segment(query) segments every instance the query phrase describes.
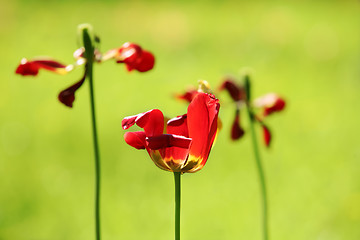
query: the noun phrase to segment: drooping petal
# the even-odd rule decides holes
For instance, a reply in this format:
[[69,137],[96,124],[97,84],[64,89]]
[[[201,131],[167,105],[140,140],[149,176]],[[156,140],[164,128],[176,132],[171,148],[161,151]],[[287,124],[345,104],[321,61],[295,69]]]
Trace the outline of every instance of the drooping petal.
[[164,124],[164,117],[161,111],[157,109],[154,109],[143,113],[132,116],[126,117],[122,120],[122,126],[124,130],[125,130],[129,128],[136,123],[139,127],[143,128],[145,132],[148,137],[159,135],[163,134]]
[[[220,106],[218,100],[212,95],[204,93],[199,93],[193,100],[188,107],[187,120],[189,135],[190,138],[192,138],[192,142],[189,153],[190,155],[189,159],[184,168],[184,169],[191,172],[191,164],[197,166],[196,171],[202,168],[202,167],[206,162],[213,142],[216,135],[217,129],[217,123],[219,108]],[[200,164],[200,166],[196,165]]]
[[271,143],[272,138],[270,130],[267,126],[263,124],[262,126],[263,132],[264,141],[266,146],[269,147]]
[[133,147],[137,149],[145,149],[146,147],[146,140],[145,142],[146,137],[145,132],[139,131],[137,132],[129,132],[125,133],[124,138],[126,143]]
[[41,59],[37,60],[29,61],[25,58],[23,58],[20,63],[16,70],[16,74],[19,74],[25,76],[29,75],[34,76],[38,75],[39,69],[44,69],[55,72],[55,73],[64,74],[67,72],[65,68],[67,66],[56,61],[49,59]]
[[75,92],[81,87],[84,82],[86,76],[85,73],[81,80],[80,81],[60,92],[58,96],[59,101],[67,106],[71,108],[75,99]]
[[236,83],[232,80],[225,80],[220,87],[219,90],[223,90],[226,89],[230,95],[233,100],[236,101],[242,100],[244,97],[244,92],[243,88]]
[[231,139],[234,140],[240,139],[244,134],[245,133],[243,128],[240,125],[240,112],[238,109],[235,114],[235,118],[233,124],[232,123],[231,134]]

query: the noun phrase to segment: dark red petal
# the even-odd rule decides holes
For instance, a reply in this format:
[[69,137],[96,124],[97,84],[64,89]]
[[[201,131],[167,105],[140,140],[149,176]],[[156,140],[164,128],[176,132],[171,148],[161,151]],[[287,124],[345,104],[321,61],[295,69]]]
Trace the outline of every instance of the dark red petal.
[[136,63],[134,66],[137,71],[141,72],[145,72],[150,70],[154,67],[155,59],[153,54],[147,51],[143,50],[141,55],[136,62]]
[[203,93],[198,93],[188,107],[187,120],[189,136],[193,140],[190,149],[190,154],[197,157],[201,157],[205,164],[217,131],[217,119],[220,105],[217,99],[213,96],[209,94]]
[[44,69],[55,72],[57,72],[58,69],[62,68],[66,68],[66,65],[64,65],[56,61],[52,60],[44,59],[29,61],[25,58],[24,57],[21,61],[20,65],[17,67],[16,72],[18,74],[25,75],[23,76],[29,75],[36,76],[41,68]]
[[148,137],[146,139],[147,144],[148,142],[148,147],[153,150],[156,150],[164,148],[173,147],[183,148],[188,149],[191,143],[191,138],[188,138],[181,136],[170,134],[163,134],[158,136]]
[[124,130],[128,129],[129,128],[136,123],[139,127],[143,128],[146,134],[146,136],[153,136],[160,135],[163,133],[164,125],[164,119],[163,115],[161,111],[157,109],[154,109],[147,112],[139,114],[133,116],[125,117],[122,121],[122,126]]
[[283,99],[279,97],[275,100],[275,101],[272,106],[266,107],[264,109],[264,116],[266,116],[272,114],[272,113],[282,111],[285,107],[286,104],[284,99]]
[[271,142],[272,136],[271,138],[271,133],[268,127],[264,125],[262,125],[263,131],[263,135],[265,143],[266,146],[269,147]]
[[234,121],[232,125],[231,132],[231,139],[234,140],[240,139],[244,134],[245,133],[243,128],[240,125],[240,112],[238,111],[236,111],[236,113]]
[[198,91],[196,90],[189,90],[187,91],[183,94],[182,95],[178,95],[176,96],[177,98],[185,100],[189,102],[190,103],[196,95],[197,93],[198,95]]
[[73,106],[73,103],[75,99],[75,92],[80,88],[83,83],[85,79],[85,74],[84,77],[78,82],[64,90],[59,93],[58,97],[59,101],[66,105],[66,106],[71,107]]
[[234,101],[238,101],[242,99],[243,99],[244,92],[242,88],[243,87],[238,86],[234,81],[230,80],[225,80],[221,86],[220,86],[219,90],[223,90],[226,89],[229,93],[231,97]]
[[126,143],[133,147],[137,149],[145,149],[146,143],[145,141],[146,137],[145,132],[140,131],[138,132],[128,132],[124,134],[124,138]]
[[179,135],[186,137],[189,137],[187,122],[187,114],[185,114],[172,119],[170,119],[167,123],[167,127],[166,131],[168,134],[172,134]]
[[20,64],[19,65],[16,70],[16,74],[19,74],[25,76],[29,75],[31,76],[35,76],[38,74],[40,66],[39,65],[35,63],[30,61],[30,62],[25,58],[23,59],[22,59]]

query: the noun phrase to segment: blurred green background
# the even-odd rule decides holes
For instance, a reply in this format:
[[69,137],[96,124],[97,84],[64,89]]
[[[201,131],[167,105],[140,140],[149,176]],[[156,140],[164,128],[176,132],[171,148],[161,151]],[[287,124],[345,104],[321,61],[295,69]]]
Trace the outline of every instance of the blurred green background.
[[[351,240],[360,239],[360,200],[359,91],[360,85],[359,56],[359,1],[166,1],[41,1],[1,0],[0,17],[1,58],[0,69],[0,240],[94,240],[93,201],[94,165],[91,132],[88,87],[87,83],[77,92],[73,110],[57,102],[57,93],[81,78],[81,69],[62,77],[42,70],[38,77],[22,77],[13,73],[22,57],[50,56],[64,63],[73,63],[72,53],[78,47],[76,33],[78,23],[90,22],[102,40],[101,51],[121,46],[126,41],[136,42],[156,54],[156,67],[149,73],[127,73],[124,66],[109,62],[95,66],[96,101],[102,162],[102,232],[104,240],[172,239],[174,230],[174,195],[173,174],[156,168],[145,151],[138,151],[126,145],[121,127],[123,117],[158,108],[171,118],[186,112],[186,103],[174,100],[173,95],[202,79],[207,79],[215,89],[225,74],[237,74],[242,67],[247,66],[253,69],[253,95],[258,96],[270,92],[276,92],[285,97],[288,103],[286,111],[271,117],[268,122],[274,133],[273,146],[268,150],[260,143],[269,190],[271,239],[283,240]],[[224,127],[204,169],[195,174],[185,174],[182,179],[182,240],[203,240],[261,239],[261,212],[259,184],[249,134],[237,142],[230,142],[229,131],[234,112],[228,96],[224,93],[220,96],[223,101],[220,114]]]

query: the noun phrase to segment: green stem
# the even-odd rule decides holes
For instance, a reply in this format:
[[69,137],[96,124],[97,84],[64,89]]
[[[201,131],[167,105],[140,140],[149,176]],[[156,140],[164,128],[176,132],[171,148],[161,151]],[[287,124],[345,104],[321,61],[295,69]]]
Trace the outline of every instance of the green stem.
[[181,196],[181,172],[174,172],[175,188],[175,240],[180,240],[180,214]]
[[253,113],[248,103],[247,106],[247,110],[250,122],[250,129],[252,137],[253,147],[256,163],[257,169],[258,171],[261,188],[262,195],[263,213],[263,238],[264,240],[268,240],[268,216],[267,197],[266,184],[264,172],[261,161],[260,153],[259,152],[257,140],[254,126],[255,120]]
[[94,50],[93,46],[92,41],[88,32],[88,29],[84,28],[83,31],[83,39],[85,50],[85,54],[87,61],[86,65],[87,71],[87,76],[89,80],[90,99],[91,107],[91,111],[92,127],[94,148],[95,164],[95,224],[96,240],[101,240],[100,227],[100,158],[96,122],[94,93],[93,80],[93,66]]

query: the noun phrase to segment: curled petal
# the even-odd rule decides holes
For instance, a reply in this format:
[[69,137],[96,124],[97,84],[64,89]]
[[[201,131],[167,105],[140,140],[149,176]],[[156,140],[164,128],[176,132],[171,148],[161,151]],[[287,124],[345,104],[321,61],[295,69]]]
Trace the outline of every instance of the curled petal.
[[230,80],[225,80],[220,87],[219,90],[223,90],[226,89],[229,93],[231,97],[234,101],[238,101],[243,99],[244,97],[244,90],[241,86],[237,85],[234,81]]
[[61,74],[65,74],[67,71],[65,70],[66,66],[56,61],[48,59],[41,59],[37,60],[29,61],[25,58],[23,58],[20,63],[16,70],[16,74],[19,74],[25,76],[29,75],[34,76],[38,75],[39,69],[45,69],[57,73]]
[[244,134],[245,133],[243,128],[240,125],[240,113],[237,109],[234,121],[232,125],[231,132],[231,139],[234,140],[240,139]]
[[146,143],[145,138],[146,140],[146,137],[145,132],[140,131],[138,132],[129,132],[125,133],[124,138],[127,144],[128,144],[133,147],[137,149],[145,149]]
[[145,130],[146,136],[153,136],[160,135],[163,133],[164,125],[164,117],[161,111],[157,109],[152,109],[154,110],[147,111],[147,112],[132,116],[126,117],[122,120],[122,126],[124,130],[128,129],[136,123],[137,125]]
[[149,148],[153,150],[157,150],[162,148],[175,147],[183,148],[188,149],[191,143],[191,138],[187,138],[183,136],[176,135],[170,134],[162,134],[162,135],[150,137],[147,137],[146,140],[147,143]]
[[105,55],[108,56],[114,56],[117,60],[118,63],[125,63],[128,71],[136,70],[140,72],[145,72],[150,70],[153,68],[155,61],[154,55],[151,53],[147,51],[142,49],[139,45],[132,43],[127,42],[120,48],[119,48],[118,52],[109,52]]
[[84,75],[82,79],[78,82],[64,90],[59,93],[58,97],[59,101],[69,107],[72,107],[75,99],[75,92],[81,87],[84,82],[86,75]]
[[269,147],[272,139],[271,133],[269,129],[266,125],[262,125],[263,133],[264,141],[266,146]]

